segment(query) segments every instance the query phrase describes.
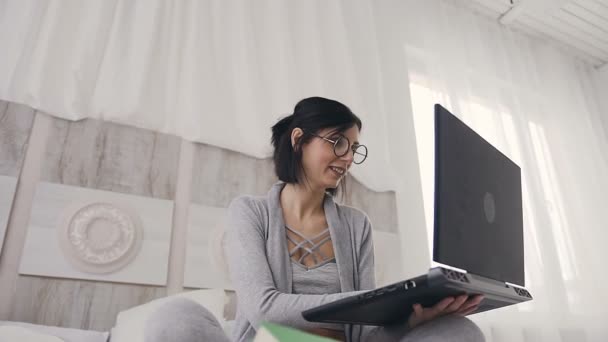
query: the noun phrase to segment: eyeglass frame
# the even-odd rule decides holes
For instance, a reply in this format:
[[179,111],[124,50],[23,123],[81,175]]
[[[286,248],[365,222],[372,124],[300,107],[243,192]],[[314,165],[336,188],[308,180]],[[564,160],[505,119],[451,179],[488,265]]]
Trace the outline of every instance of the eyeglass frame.
[[[358,149],[361,146],[365,147],[366,153],[362,161],[358,163],[354,161],[354,154],[356,153],[360,155],[362,155],[362,153],[357,152],[356,149],[352,149],[355,145],[356,144],[350,145],[350,141],[347,137],[342,134],[338,133],[339,137],[337,140],[333,140],[326,137],[324,137],[314,133],[307,132],[307,134],[320,138],[324,140],[333,144],[333,148],[334,154],[338,157],[342,157],[348,154],[349,149],[353,151],[353,163],[357,165],[359,165],[363,163],[367,158],[368,154],[368,150],[366,145],[358,144],[356,145]],[[336,148],[338,141],[342,138],[346,139],[347,143],[351,147],[346,150],[344,154],[340,155],[336,152]]]

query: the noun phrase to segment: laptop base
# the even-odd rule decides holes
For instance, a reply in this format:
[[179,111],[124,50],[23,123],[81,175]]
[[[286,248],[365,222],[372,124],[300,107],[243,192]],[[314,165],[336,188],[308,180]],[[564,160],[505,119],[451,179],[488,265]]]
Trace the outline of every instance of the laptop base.
[[532,296],[527,290],[490,279],[441,267],[434,267],[425,275],[392,284],[358,295],[346,298],[304,311],[302,315],[307,321],[318,322],[356,324],[381,326],[395,324],[405,321],[413,311],[412,305],[418,303],[425,307],[431,307],[444,298],[466,294],[471,296],[480,294],[485,295],[477,310],[472,314],[490,310],[531,300]]

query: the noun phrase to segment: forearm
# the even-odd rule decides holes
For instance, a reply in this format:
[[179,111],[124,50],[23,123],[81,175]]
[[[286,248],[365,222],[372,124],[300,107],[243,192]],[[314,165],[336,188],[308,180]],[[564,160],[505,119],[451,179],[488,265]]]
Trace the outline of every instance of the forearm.
[[273,322],[290,326],[302,329],[327,328],[337,328],[342,324],[322,323],[309,322],[302,317],[302,311],[328,303],[362,293],[367,291],[356,291],[340,293],[316,295],[300,294],[290,294],[282,293],[276,290],[268,290],[263,293],[253,293],[251,287],[246,295],[242,295],[242,301],[239,297],[239,304],[250,321],[254,326],[258,326],[263,321]]

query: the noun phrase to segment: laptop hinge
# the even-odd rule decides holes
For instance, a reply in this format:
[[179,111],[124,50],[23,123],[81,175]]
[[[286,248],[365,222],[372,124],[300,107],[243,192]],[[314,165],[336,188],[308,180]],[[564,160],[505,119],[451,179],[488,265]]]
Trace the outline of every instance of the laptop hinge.
[[514,284],[507,282],[505,282],[505,285],[521,289],[525,290],[525,287],[524,287],[520,285]]
[[434,261],[430,263],[432,267],[440,267],[446,269],[447,269],[461,273],[468,273],[466,270],[451,266],[439,263],[435,261]]

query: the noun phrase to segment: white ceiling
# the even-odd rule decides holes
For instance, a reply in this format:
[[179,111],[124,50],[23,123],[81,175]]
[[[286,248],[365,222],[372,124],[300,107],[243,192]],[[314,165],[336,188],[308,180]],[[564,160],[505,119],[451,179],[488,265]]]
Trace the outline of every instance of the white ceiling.
[[530,34],[553,40],[574,54],[586,60],[599,68],[608,69],[608,0],[467,0],[466,4],[480,13],[492,17],[504,25],[519,29]]

